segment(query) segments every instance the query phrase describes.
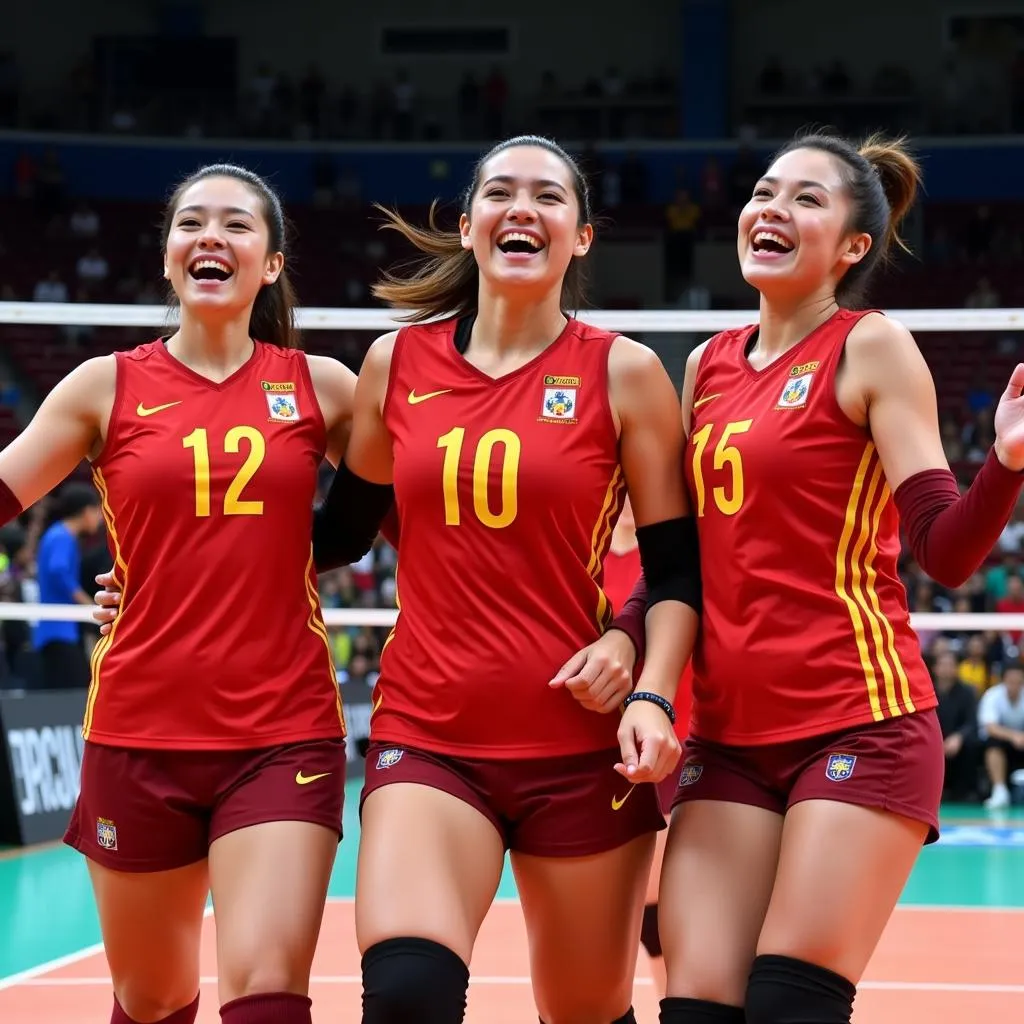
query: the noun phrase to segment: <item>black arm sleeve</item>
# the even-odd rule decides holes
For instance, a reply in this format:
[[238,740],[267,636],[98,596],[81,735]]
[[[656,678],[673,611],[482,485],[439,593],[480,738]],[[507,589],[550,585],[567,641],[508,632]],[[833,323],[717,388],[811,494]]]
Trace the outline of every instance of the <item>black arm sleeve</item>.
[[695,517],[687,516],[638,527],[636,532],[643,573],[648,589],[648,607],[665,600],[679,601],[691,607],[700,615],[702,604],[702,593],[698,537]]
[[342,461],[323,504],[314,509],[312,539],[314,563],[317,572],[323,572],[359,561],[371,547],[384,521],[394,503],[394,490],[392,484],[374,484],[355,474]]

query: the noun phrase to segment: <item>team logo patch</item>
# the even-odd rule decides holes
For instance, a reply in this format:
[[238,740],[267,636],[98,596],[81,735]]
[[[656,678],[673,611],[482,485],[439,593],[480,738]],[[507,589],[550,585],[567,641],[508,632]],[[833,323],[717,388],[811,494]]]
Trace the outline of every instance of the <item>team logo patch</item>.
[[581,384],[581,378],[577,376],[548,374],[543,377],[543,398],[539,421],[547,422],[577,423],[578,391]]
[[400,761],[404,754],[404,750],[391,748],[387,750],[382,751],[378,754],[377,765],[377,770],[382,770],[390,768],[394,766]]
[[293,382],[283,382],[279,383],[262,381],[261,385],[266,397],[271,421],[286,422],[293,422],[299,420],[299,412],[297,402],[296,387]]
[[853,773],[857,757],[853,755],[835,753],[829,755],[825,770],[826,777],[833,782],[842,782],[849,778]]
[[695,784],[701,778],[703,771],[703,765],[697,764],[685,764],[681,770],[679,784],[682,786],[687,786]]
[[117,832],[115,824],[110,820],[101,818],[97,818],[97,842],[99,846],[105,849],[114,851],[118,850]]
[[807,402],[814,373],[810,372],[788,380],[780,396],[777,407],[785,409],[803,407]]

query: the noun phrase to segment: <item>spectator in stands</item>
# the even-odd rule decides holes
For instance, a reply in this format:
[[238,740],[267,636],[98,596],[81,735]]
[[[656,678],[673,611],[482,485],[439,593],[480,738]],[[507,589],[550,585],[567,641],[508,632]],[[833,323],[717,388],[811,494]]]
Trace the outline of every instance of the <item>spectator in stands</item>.
[[[37,553],[37,573],[40,603],[58,605],[78,604],[92,605],[92,598],[81,587],[80,539],[99,530],[102,520],[99,496],[93,487],[87,484],[71,483],[64,487],[58,498],[58,519],[43,534]],[[39,654],[41,665],[39,687],[46,689],[68,689],[88,686],[90,675],[79,624],[43,619],[33,629],[33,647]]]
[[33,300],[37,302],[68,302],[68,289],[57,269],[52,269],[46,278],[36,283],[33,293]]
[[947,651],[940,654],[933,660],[932,675],[939,702],[937,712],[942,733],[945,755],[945,773],[943,798],[953,800],[971,800],[977,795],[978,771],[981,763],[978,736],[977,698],[973,689],[958,679],[958,662],[955,654]]
[[988,655],[988,643],[985,634],[974,632],[967,641],[965,655],[960,663],[958,672],[960,680],[973,687],[978,695],[984,694],[996,679],[993,670],[993,666]]
[[69,220],[69,230],[74,237],[83,239],[95,237],[99,234],[100,226],[99,214],[84,200],[78,203]]
[[109,264],[96,247],[92,247],[77,261],[76,272],[79,280],[86,285],[97,285],[105,281],[109,273]]
[[1024,768],[1024,664],[1015,660],[1005,666],[1002,683],[995,685],[984,694],[979,705],[978,722],[985,744],[985,765],[992,787],[992,792],[985,805],[988,809],[1001,809],[1010,806],[1011,794],[1007,782],[1011,774]]
[[[1005,614],[1024,614],[1024,580],[1015,575],[1007,578],[1007,595],[995,603],[995,612]],[[1022,634],[1020,630],[1013,630],[1006,633],[1008,641],[1015,646],[1019,647]]]

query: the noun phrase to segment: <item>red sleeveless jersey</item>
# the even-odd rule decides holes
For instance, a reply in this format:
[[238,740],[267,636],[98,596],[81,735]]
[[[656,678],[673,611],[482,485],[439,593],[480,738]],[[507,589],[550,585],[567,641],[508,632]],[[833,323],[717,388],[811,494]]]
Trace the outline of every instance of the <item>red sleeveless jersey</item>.
[[123,593],[121,612],[112,630],[95,648],[83,733],[87,740],[108,745],[177,749],[246,749],[344,735],[339,694],[318,599],[311,549],[311,519],[317,474],[327,435],[303,353],[258,342],[249,361],[222,384],[205,379],[169,355],[162,340],[117,355],[116,393],[106,444],[92,470],[102,502],[117,579]]
[[[605,558],[604,567],[605,574],[603,588],[616,615],[620,612],[622,607],[629,597],[642,569],[638,546],[619,554],[610,549]],[[680,678],[673,704],[676,715],[675,731],[680,740],[684,740],[688,734],[691,708],[692,670],[688,662]]]
[[554,344],[521,368],[495,380],[476,369],[455,349],[453,320],[401,330],[394,347],[384,418],[393,439],[395,486],[401,538],[397,576],[398,621],[382,655],[371,728],[372,740],[479,758],[527,758],[616,747],[617,716],[600,715],[582,708],[569,692],[549,689],[548,682],[569,656],[601,636],[612,615],[601,586],[602,564],[625,491],[608,391],[608,353],[615,336],[571,320]]
[[702,623],[694,656],[694,734],[710,740],[736,744],[759,744],[793,740],[932,708],[937,702],[909,617],[905,591],[897,571],[900,542],[897,514],[876,449],[866,429],[853,424],[838,405],[835,378],[848,334],[864,313],[841,310],[766,369],[754,371],[745,354],[756,327],[720,333],[707,344],[696,375],[686,469],[692,502],[699,524],[704,601]]

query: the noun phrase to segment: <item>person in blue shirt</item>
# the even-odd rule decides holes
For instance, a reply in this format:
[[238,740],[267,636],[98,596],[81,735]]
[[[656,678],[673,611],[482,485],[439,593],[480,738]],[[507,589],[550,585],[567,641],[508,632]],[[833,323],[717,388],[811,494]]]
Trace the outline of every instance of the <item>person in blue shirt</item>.
[[[92,605],[92,599],[83,589],[80,581],[81,563],[80,539],[95,533],[101,525],[102,515],[99,496],[92,486],[84,483],[72,483],[65,486],[57,497],[59,518],[44,532],[38,547],[36,561],[40,603],[59,605],[75,604]],[[90,672],[82,640],[80,623],[43,619],[33,628],[33,646],[40,658],[39,688],[51,690],[85,687],[89,684]]]

